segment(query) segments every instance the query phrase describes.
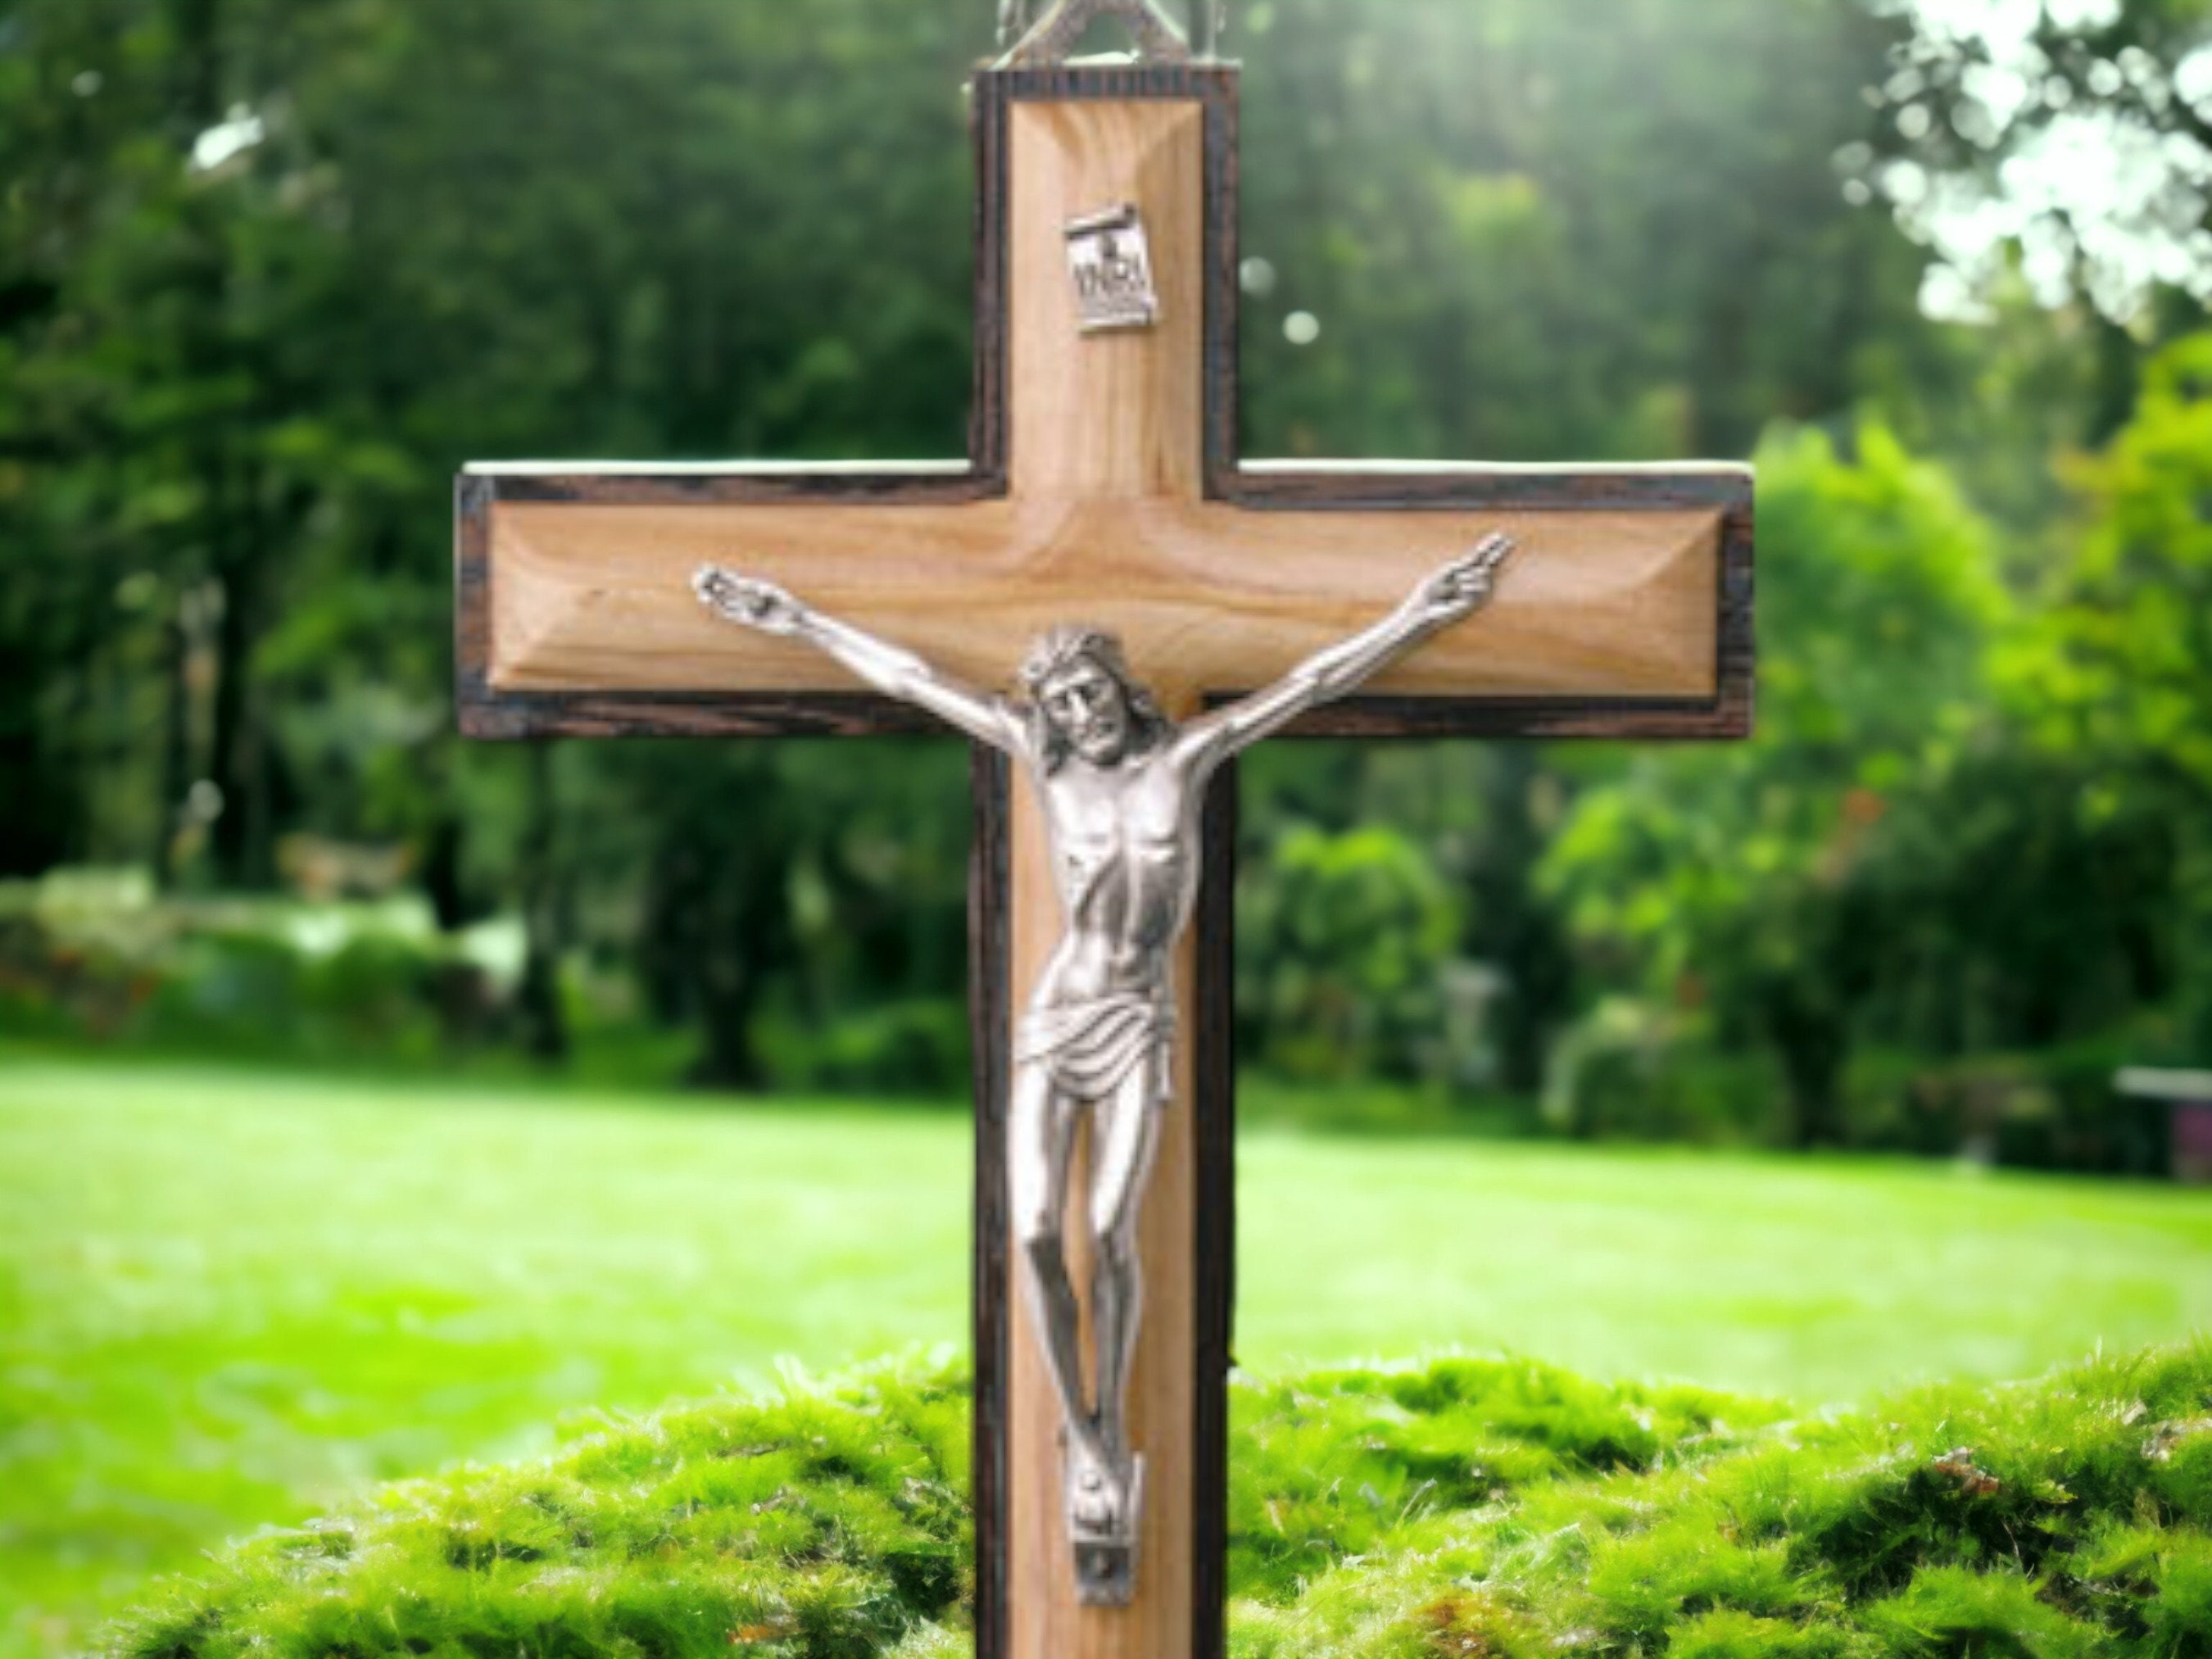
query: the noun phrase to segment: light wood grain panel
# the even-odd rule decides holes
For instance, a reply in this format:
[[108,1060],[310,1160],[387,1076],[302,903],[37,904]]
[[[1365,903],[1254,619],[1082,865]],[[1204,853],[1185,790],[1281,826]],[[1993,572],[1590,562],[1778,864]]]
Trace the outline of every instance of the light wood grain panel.
[[1122,632],[1137,669],[1170,692],[1228,693],[1267,683],[1301,657],[1382,615],[1438,562],[1501,527],[1524,543],[1490,611],[1433,642],[1377,684],[1401,695],[1703,698],[1715,692],[1721,514],[1711,511],[1589,513],[1254,513],[1198,501],[1031,497],[951,507],[634,507],[508,503],[495,507],[492,685],[504,690],[849,691],[850,678],[811,652],[718,623],[690,596],[690,573],[713,560],[783,583],[811,603],[895,640],[981,684],[1005,684],[1034,634],[1076,613]]
[[[1014,516],[1003,582],[958,613],[973,678],[1000,684],[1029,634],[1066,617],[1071,598],[1145,647],[1153,676],[1189,632],[1194,574],[1186,563],[1212,531],[1195,510],[1201,488],[1200,272],[1203,252],[1203,117],[1200,105],[1176,101],[1018,104],[1011,116],[1010,475]],[[1076,1599],[1061,1497],[1058,1406],[1018,1284],[1006,1286],[1014,1305],[1008,1422],[1007,1651],[1012,1659],[1191,1659],[1193,1631],[1195,1205],[1192,1043],[1198,1025],[1193,939],[1178,947],[1176,1088],[1141,1212],[1144,1317],[1133,1385],[1132,1435],[1148,1468],[1136,1601],[1127,1608],[1084,1608]],[[1086,337],[1079,332],[1061,230],[1068,220],[1127,201],[1138,204],[1149,231],[1164,321],[1147,331]],[[1022,1006],[1063,927],[1040,809],[1025,779],[1015,779],[1012,806],[1012,994]],[[1077,1261],[1076,1282],[1088,1290],[1088,1262]]]
[[[1204,111],[1194,101],[1022,102],[1011,112],[1010,478],[1015,495],[1196,497],[1202,483],[1201,438],[1204,210]],[[1163,310],[1152,329],[1080,336],[1063,229],[1073,220],[1133,202],[1146,224]]]
[[963,610],[1005,586],[1018,559],[1008,503],[997,501],[946,507],[646,507],[503,503],[493,510],[490,684],[501,690],[852,690],[853,679],[809,647],[736,628],[706,611],[690,591],[694,573],[710,562],[773,580],[852,622],[927,649],[968,632],[969,645],[938,659],[956,668],[976,660],[984,641],[961,620]]
[[[1190,1659],[1193,1627],[1191,1599],[1194,1517],[1190,1496],[1194,1428],[1195,1163],[1191,1103],[1194,1100],[1193,1035],[1200,1030],[1194,938],[1187,933],[1178,950],[1176,975],[1178,1030],[1175,1103],[1170,1109],[1139,1222],[1145,1303],[1133,1395],[1132,1430],[1148,1472],[1136,1601],[1126,1609],[1086,1608],[1077,1602],[1060,1490],[1059,1409],[1021,1284],[1018,1252],[1006,1288],[1012,1309],[1008,1423],[1009,1526],[1006,1534],[1010,1659]],[[1061,920],[1041,812],[1026,778],[1015,777],[1012,803],[1012,988],[1018,1012],[1060,937]],[[1088,1306],[1089,1260],[1079,1250],[1072,1268]],[[1087,1180],[1087,1156],[1072,1179]]]

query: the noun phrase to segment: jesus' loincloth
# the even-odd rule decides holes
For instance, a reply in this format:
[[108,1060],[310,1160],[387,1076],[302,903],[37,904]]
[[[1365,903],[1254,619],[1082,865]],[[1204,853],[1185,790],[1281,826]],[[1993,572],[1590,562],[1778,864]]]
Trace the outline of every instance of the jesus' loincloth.
[[1154,1098],[1164,1100],[1173,1092],[1168,1064],[1176,1024],[1173,1006],[1158,993],[1127,992],[1065,1005],[1031,1009],[1022,1018],[1015,1059],[1021,1067],[1045,1066],[1054,1091],[1064,1097],[1088,1103],[1112,1098],[1139,1065],[1152,1067]]

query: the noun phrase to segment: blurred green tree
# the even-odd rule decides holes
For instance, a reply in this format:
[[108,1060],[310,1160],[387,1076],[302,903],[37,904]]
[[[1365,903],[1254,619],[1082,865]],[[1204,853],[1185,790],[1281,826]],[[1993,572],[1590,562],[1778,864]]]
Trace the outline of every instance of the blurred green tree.
[[[447,479],[469,458],[957,455],[969,386],[969,160],[957,90],[988,16],[902,0],[9,0],[0,17],[0,876],[87,861],[155,865],[179,887],[268,885],[288,835],[401,847],[449,927],[499,912],[528,916],[547,1044],[564,953],[632,963],[670,1017],[703,1027],[703,1076],[758,1077],[763,1011],[803,1031],[870,1002],[959,996],[963,809],[958,750],[941,743],[830,764],[653,746],[543,768],[452,738]],[[1801,1056],[1800,1092],[1817,1104],[1840,1043],[1887,1031],[1946,1045],[2080,1030],[2167,988],[2212,946],[2179,941],[2155,914],[2203,853],[2160,820],[2203,817],[2187,769],[2188,611],[2135,617],[2190,582],[2186,465],[2150,456],[2196,441],[2182,396],[2160,391],[2099,476],[2094,545],[2075,558],[2048,453],[2102,441],[2129,417],[2145,338],[2197,318],[2171,279],[2129,331],[2099,322],[2072,295],[2048,315],[1998,281],[1975,325],[1923,315],[1930,258],[1878,210],[1888,163],[1984,176],[2050,123],[2048,100],[1990,148],[1960,127],[1984,47],[1931,58],[1925,20],[1846,0],[1257,0],[1245,10],[1246,422],[1254,452],[1546,459],[1747,453],[1776,414],[1850,446],[1867,409],[1967,484],[2005,527],[1980,526],[1928,467],[1875,452],[1817,466],[1809,436],[1772,448],[1782,496],[1769,507],[1772,735],[1756,759],[1510,750],[1285,750],[1249,768],[1252,848],[1276,847],[1294,818],[1340,837],[1371,816],[1408,825],[1459,917],[1449,953],[1497,969],[1492,1033],[1506,1079],[1532,1091],[1559,1029],[1607,984],[1686,989],[1735,926],[1752,941],[1729,1018]],[[2067,35],[2033,34],[2080,107],[2151,113],[2200,139],[2197,9],[2179,0],[2131,0]],[[1981,644],[2012,626],[1996,575],[2060,609],[2038,650],[2053,696],[2033,748],[1996,737]],[[1591,827],[1648,798],[1664,811],[1610,833],[1639,872],[1601,923]],[[1841,515],[1814,560],[1854,601],[1792,592],[1801,519]],[[1905,570],[1855,569],[1844,538],[1896,535],[1923,547]],[[1592,878],[1531,878],[1564,820]],[[2148,631],[2139,662],[2094,624],[2116,605]],[[1926,601],[1959,629],[1884,632]],[[1820,848],[1842,842],[1851,878],[1827,882]]]
[[1245,881],[1238,941],[1237,988],[1241,1021],[1258,1039],[1256,1059],[1283,1076],[1305,1081],[1346,1082],[1373,1075],[1419,1075],[1420,1041],[1439,1029],[1443,975],[1460,931],[1456,896],[1422,848],[1395,830],[1370,827],[1334,836],[1310,825],[1291,825],[1280,834],[1262,865]]
[[1881,940],[1861,925],[1854,876],[1898,795],[1954,770],[1987,722],[1984,659],[2008,604],[1992,572],[1990,530],[1937,468],[1912,459],[1881,427],[1868,425],[1847,457],[1815,431],[1779,436],[1762,452],[1762,731],[1744,747],[1635,757],[1619,778],[1582,794],[1544,869],[1583,945],[1631,983],[1668,1002],[1708,1006],[1724,1030],[1771,1047],[1785,1069],[1798,1142],[1840,1139],[1837,1092],[1859,1006],[1879,977]]
[[2161,353],[2150,365],[2137,410],[2103,453],[2071,469],[2091,514],[2073,556],[2056,572],[2048,607],[2005,663],[2004,690],[2021,715],[2086,781],[2074,813],[2095,823],[2138,817],[2163,825],[2171,844],[2172,904],[2159,907],[2168,926],[2156,931],[2172,941],[2162,958],[2183,980],[2185,1003],[2170,1041],[2177,1058],[2201,1059],[2212,1049],[2212,334],[2198,333]]
[[[1249,407],[1258,451],[1522,459],[1747,455],[1771,418],[1825,419],[1915,363],[1943,373],[1915,306],[1920,256],[1880,219],[1856,210],[1838,191],[1833,153],[1872,137],[1873,114],[1858,95],[1905,32],[1855,3],[1772,3],[1772,0],[1510,0],[1472,9],[1457,0],[1279,0],[1249,9],[1247,246]],[[1298,312],[1320,325],[1303,345],[1284,326]]]

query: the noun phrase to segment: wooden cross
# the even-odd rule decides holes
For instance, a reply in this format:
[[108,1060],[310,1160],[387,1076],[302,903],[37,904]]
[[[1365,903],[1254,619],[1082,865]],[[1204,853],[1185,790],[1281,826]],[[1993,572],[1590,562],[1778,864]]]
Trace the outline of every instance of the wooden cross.
[[[1304,721],[1307,735],[1724,738],[1747,735],[1752,717],[1752,477],[1740,466],[1554,467],[1242,462],[1236,442],[1237,72],[1225,65],[1181,64],[982,70],[972,87],[978,177],[975,404],[968,463],[865,466],[472,466],[459,483],[459,706],[465,732],[488,738],[908,732],[928,728],[914,711],[864,694],[813,652],[718,623],[692,596],[693,572],[718,562],[768,578],[981,685],[1005,686],[1030,637],[1069,619],[1118,630],[1137,673],[1182,713],[1268,682],[1305,653],[1374,620],[1448,556],[1504,531],[1522,550],[1480,623],[1436,640],[1364,696]],[[1232,781],[1211,798],[1200,915],[1180,957],[1179,1093],[1143,1212],[1147,1310],[1135,1387],[1137,1432],[1150,1467],[1138,1598],[1126,1609],[1079,1607],[1067,1563],[1052,1397],[1014,1289],[1007,1249],[1004,1158],[1012,1016],[1059,929],[1036,813],[995,753],[977,753],[972,964],[978,1102],[974,1295],[978,1655],[983,1659],[1212,1659],[1221,1651],[1233,1207],[1231,1004]],[[1147,231],[1159,305],[1152,327],[1085,335],[1069,271],[1066,227],[1133,204]]]

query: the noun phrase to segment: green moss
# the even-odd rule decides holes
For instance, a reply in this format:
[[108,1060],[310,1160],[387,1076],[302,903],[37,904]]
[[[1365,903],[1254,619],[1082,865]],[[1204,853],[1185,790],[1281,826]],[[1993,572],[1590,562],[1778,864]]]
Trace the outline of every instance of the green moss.
[[[2212,1433],[2212,1345],[2095,1363],[2024,1388],[1925,1390],[1862,1415],[1788,1419],[1780,1406],[1692,1389],[1601,1386],[1528,1361],[1451,1359],[1422,1367],[1339,1370],[1238,1389],[1231,1514],[1236,1659],[1539,1659],[1571,1653],[1738,1659],[2212,1659],[2212,1543],[2206,1501]],[[727,1400],[604,1428],[539,1466],[465,1471],[386,1488],[349,1515],[246,1542],[191,1581],[171,1583],[111,1636],[112,1659],[945,1659],[972,1652],[972,1530],[964,1500],[969,1403],[959,1377],[883,1371],[768,1401]]]
[[1868,1607],[1864,1620],[1894,1654],[1948,1659],[1952,1656],[1989,1656],[1989,1659],[2079,1659],[2110,1649],[2111,1633],[2048,1605],[2040,1583],[2004,1569],[1979,1572],[1955,1566],[1935,1566],[1921,1571],[1899,1595]]
[[268,1533],[231,1553],[211,1575],[173,1585],[118,1635],[113,1650],[173,1659],[227,1659],[251,1652],[273,1659],[726,1659],[733,1649],[769,1659],[864,1659],[898,1649],[911,1659],[946,1651],[934,1627],[960,1616],[973,1544],[966,1500],[967,1401],[957,1379],[882,1373],[836,1390],[761,1401],[726,1401],[605,1430],[540,1468],[471,1471],[386,1488],[358,1512],[303,1531]]
[[1668,1650],[1676,1659],[1849,1659],[1875,1651],[1873,1644],[1862,1636],[1828,1623],[1798,1624],[1785,1619],[1761,1618],[1729,1609],[1717,1609],[1685,1620],[1674,1632]]
[[1605,1387],[1534,1362],[1454,1358],[1417,1368],[1334,1370],[1247,1389],[1242,1398],[1232,1494],[1231,1593],[1279,1604],[1293,1599],[1305,1580],[1341,1559],[1366,1555],[1384,1535],[1426,1514],[1471,1512],[1508,1503],[1528,1487],[1614,1469],[1646,1470],[1668,1459],[1698,1458],[1736,1443],[1738,1433],[1779,1417],[1780,1407],[1686,1388]]

